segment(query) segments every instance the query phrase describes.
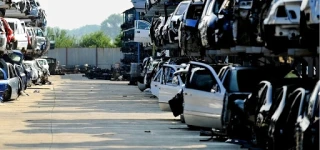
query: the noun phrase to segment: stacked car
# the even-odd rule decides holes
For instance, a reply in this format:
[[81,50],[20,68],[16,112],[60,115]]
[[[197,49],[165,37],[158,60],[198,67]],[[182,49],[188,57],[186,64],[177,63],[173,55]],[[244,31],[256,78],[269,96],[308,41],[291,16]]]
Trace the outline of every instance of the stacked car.
[[1,55],[0,60],[0,72],[1,76],[0,87],[1,94],[0,96],[2,100],[9,100],[16,99],[25,92],[23,91],[32,85],[45,84],[48,82],[48,76],[50,75],[48,63],[46,59],[41,59],[40,57],[51,48],[54,48],[54,45],[50,45],[50,40],[44,33],[46,26],[46,17],[45,10],[42,9],[38,0],[4,0],[0,2],[0,10],[1,14],[0,19],[0,30],[1,34],[0,39],[0,51]]
[[[206,50],[222,50],[240,46],[253,47],[264,47],[274,53],[278,53],[287,52],[288,49],[293,48],[307,49],[315,54],[319,45],[319,16],[319,4],[318,0],[282,0],[266,1],[244,0],[186,0],[179,3],[171,15],[158,17],[166,18],[166,23],[155,24],[154,28],[150,28],[150,36],[161,38],[154,41],[156,46],[163,46],[167,44],[177,43],[178,45],[171,50],[176,51],[180,51],[184,54],[189,54],[193,52],[197,52],[199,56],[206,56]],[[156,36],[159,34],[151,32],[155,28],[158,29],[164,28],[162,36]],[[160,44],[156,41],[165,41]],[[152,20],[157,22],[157,19]]]
[[312,78],[304,77],[287,63],[282,63],[278,66],[270,65],[265,65],[255,62],[248,64],[225,63],[211,64],[201,61],[190,61],[190,59],[174,58],[165,58],[155,59],[151,57],[147,57],[143,63],[144,69],[141,74],[141,79],[138,84],[138,87],[142,92],[149,88],[151,93],[158,101],[160,110],[172,112],[175,117],[180,116],[182,122],[190,128],[194,129],[199,128],[203,130],[211,131],[213,135],[217,135],[228,138],[227,142],[234,141],[247,141],[240,143],[251,148],[272,149],[300,149],[319,149],[319,110],[320,82],[319,78],[314,77]]

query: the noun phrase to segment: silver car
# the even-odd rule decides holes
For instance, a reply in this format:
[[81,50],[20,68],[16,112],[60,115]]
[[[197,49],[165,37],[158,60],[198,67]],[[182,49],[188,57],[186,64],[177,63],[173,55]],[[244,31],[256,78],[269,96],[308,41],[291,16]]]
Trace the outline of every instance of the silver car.
[[2,83],[4,83],[8,85],[8,87],[4,93],[4,100],[7,100],[16,99],[19,97],[20,93],[21,89],[22,91],[21,84],[19,78],[19,77],[15,71],[14,67],[13,66],[11,63],[6,63],[2,58],[1,60],[0,67],[5,71],[6,75],[2,76],[5,77],[1,80],[0,81]]

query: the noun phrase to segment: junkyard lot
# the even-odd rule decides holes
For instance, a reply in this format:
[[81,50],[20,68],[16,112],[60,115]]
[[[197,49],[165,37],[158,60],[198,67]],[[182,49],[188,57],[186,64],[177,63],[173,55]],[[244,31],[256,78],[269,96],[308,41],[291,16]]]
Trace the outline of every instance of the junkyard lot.
[[[50,76],[53,85],[34,86],[26,91],[30,96],[21,96],[18,100],[4,103],[1,107],[0,114],[2,120],[0,134],[0,149],[91,149],[95,150],[102,149],[202,149],[240,149],[239,145],[233,145],[221,142],[202,142],[198,141],[209,137],[199,137],[199,131],[188,130],[185,124],[180,123],[179,118],[174,118],[172,113],[159,111],[158,100],[150,98],[151,94],[140,92],[136,86],[128,86],[126,82],[115,82],[103,80],[89,80],[78,75],[67,75],[63,76]],[[40,93],[34,92],[38,90]]]

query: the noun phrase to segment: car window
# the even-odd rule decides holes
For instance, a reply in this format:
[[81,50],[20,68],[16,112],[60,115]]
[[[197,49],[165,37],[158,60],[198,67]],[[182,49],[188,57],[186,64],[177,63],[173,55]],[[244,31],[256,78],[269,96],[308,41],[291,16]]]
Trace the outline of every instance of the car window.
[[217,85],[217,82],[209,69],[205,67],[192,65],[190,66],[192,71],[189,70],[188,74],[187,75],[186,88],[188,88],[197,90],[210,92],[214,85]]
[[136,28],[144,30],[149,30],[150,29],[150,25],[144,22],[140,21],[138,21],[138,27]]
[[258,85],[261,80],[265,79],[268,74],[268,73],[264,71],[261,69],[243,69],[239,70],[232,70],[227,72],[226,77],[223,82],[224,85],[227,91],[232,92],[252,92],[256,86],[257,85]]
[[165,67],[164,71],[165,69],[165,72],[163,74],[164,82],[165,84],[169,83],[170,84],[176,84],[178,83],[173,83],[174,74],[175,70],[173,68],[169,67]]
[[44,64],[43,60],[38,60],[38,62],[40,65],[44,65]]
[[175,14],[176,15],[181,15],[186,11],[188,4],[186,3],[181,3],[178,9]]
[[201,17],[203,8],[203,5],[190,5],[188,10],[187,13],[186,18],[189,19],[199,19]]

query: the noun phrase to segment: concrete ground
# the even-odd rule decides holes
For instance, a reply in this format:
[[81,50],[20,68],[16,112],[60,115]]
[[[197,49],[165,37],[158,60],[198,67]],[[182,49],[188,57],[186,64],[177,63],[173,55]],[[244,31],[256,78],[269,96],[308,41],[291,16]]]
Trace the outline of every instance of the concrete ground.
[[161,112],[158,106],[157,99],[150,98],[150,94],[140,92],[136,86],[129,86],[127,82],[108,81],[104,80],[90,80],[80,75],[67,75],[63,76],[50,76],[53,85],[34,86],[25,91],[30,96],[22,96],[16,100],[3,103],[0,107],[1,128],[0,133],[0,150],[15,149],[21,149],[25,150],[32,149],[86,149],[94,150],[117,149],[135,149],[139,150],[144,149],[212,149],[233,150],[240,149],[240,145],[234,145],[216,141],[204,142],[198,140],[209,138],[199,136],[199,131],[194,131],[190,130],[169,112]]

